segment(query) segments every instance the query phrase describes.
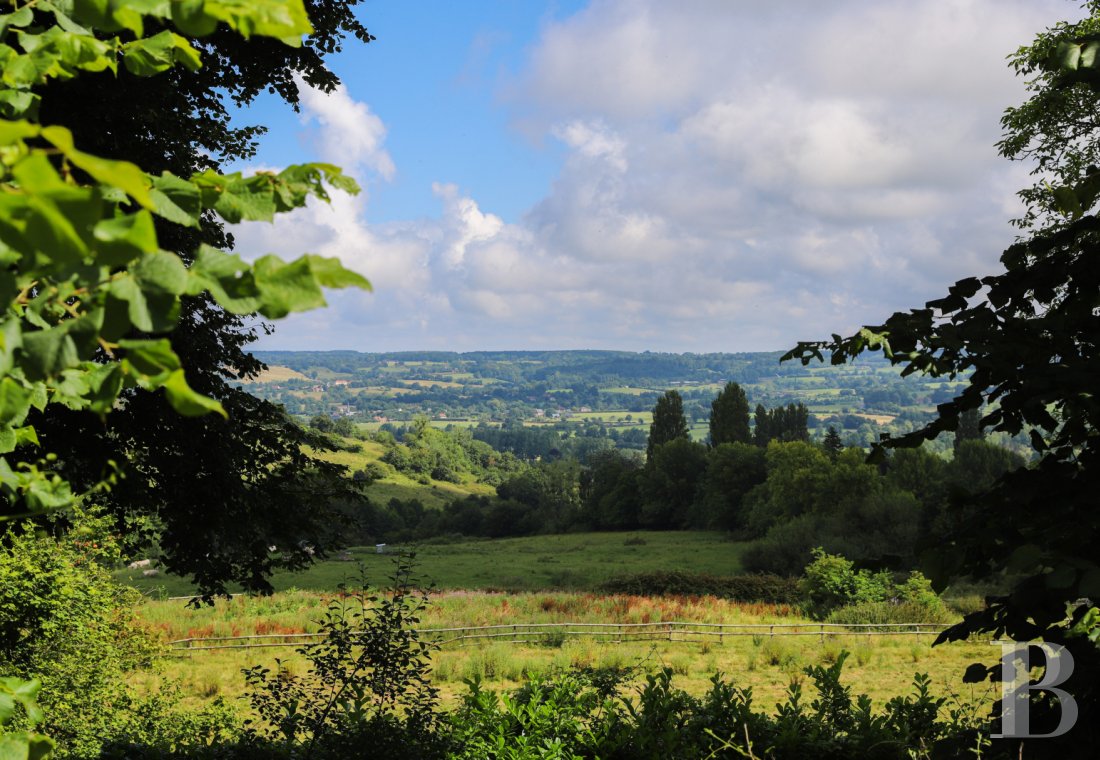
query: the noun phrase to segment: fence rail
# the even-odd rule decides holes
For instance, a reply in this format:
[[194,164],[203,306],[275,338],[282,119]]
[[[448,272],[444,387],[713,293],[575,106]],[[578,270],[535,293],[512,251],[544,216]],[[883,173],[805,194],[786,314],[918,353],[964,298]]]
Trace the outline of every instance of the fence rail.
[[[614,643],[645,641],[695,642],[724,642],[727,637],[761,636],[818,636],[823,642],[826,637],[845,636],[909,636],[938,635],[946,626],[938,623],[874,624],[805,623],[801,624],[720,624],[670,621],[655,623],[523,623],[480,626],[422,629],[417,632],[422,639],[442,646],[451,645],[464,646],[481,640],[520,644],[560,642],[566,638],[588,637]],[[185,638],[169,642],[173,652],[183,653],[215,650],[288,647],[298,647],[312,643],[325,635],[317,633],[257,634],[241,636],[203,637]]]

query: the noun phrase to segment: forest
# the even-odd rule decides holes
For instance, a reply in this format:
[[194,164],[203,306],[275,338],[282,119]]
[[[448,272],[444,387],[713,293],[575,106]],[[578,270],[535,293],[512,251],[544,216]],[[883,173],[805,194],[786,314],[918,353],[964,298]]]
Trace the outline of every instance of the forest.
[[[296,109],[307,86],[332,94],[340,82],[327,63],[345,46],[374,40],[351,3],[332,0],[12,0],[0,16],[0,758],[1093,757],[1100,732],[1100,565],[1097,565],[1100,3],[1086,2],[1087,19],[1042,31],[1010,59],[1027,99],[1003,117],[1004,158],[1034,160],[1034,183],[995,273],[954,282],[946,295],[848,335],[803,342],[783,354],[632,354],[627,352],[250,353],[271,322],[325,306],[328,290],[369,291],[373,284],[338,258],[306,253],[291,260],[232,251],[239,226],[266,221],[361,189],[338,166],[323,162],[231,172],[256,157],[263,125],[241,126],[233,112],[267,93]],[[565,583],[537,589],[535,601],[489,588],[458,588],[448,598],[419,576],[414,542],[438,549],[474,537],[483,566],[531,555],[533,563],[564,564],[540,545],[587,532],[608,566],[614,555],[641,559],[648,571],[601,581],[598,589],[554,597]],[[390,577],[337,582],[312,595],[274,594],[273,580],[374,548]],[[1060,690],[1014,687],[986,643],[993,638],[1064,656],[1038,667]],[[508,628],[524,662],[504,672],[495,645],[475,645],[460,661],[440,633]],[[670,541],[680,555],[708,544],[728,569],[723,574],[679,572],[676,557],[646,549]],[[184,579],[187,599],[148,600],[117,576]],[[519,640],[511,606],[553,618],[537,641]],[[282,642],[235,645],[249,659],[204,659],[214,640]],[[658,632],[627,659],[622,625]],[[675,627],[718,627],[718,640],[675,640]],[[1031,734],[999,731],[1023,708]],[[619,625],[618,639],[596,643],[592,626]],[[912,664],[953,670],[952,688]],[[857,637],[907,635],[916,644],[862,642]],[[231,663],[197,687],[187,675]],[[248,647],[294,647],[263,660]],[[748,626],[726,647],[722,626]],[[959,586],[982,590],[963,599],[944,593]],[[308,609],[308,621],[272,622]]]

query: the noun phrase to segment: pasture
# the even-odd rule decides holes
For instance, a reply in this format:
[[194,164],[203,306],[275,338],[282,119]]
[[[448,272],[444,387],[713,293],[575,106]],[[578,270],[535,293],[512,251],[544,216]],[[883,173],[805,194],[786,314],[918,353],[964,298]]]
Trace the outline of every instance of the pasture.
[[[518,591],[555,590],[589,590],[617,575],[666,570],[731,575],[740,572],[743,544],[729,541],[721,533],[700,531],[672,531],[627,533],[583,533],[500,539],[491,539],[386,547],[391,551],[402,549],[416,551],[419,574],[440,589],[492,589]],[[277,573],[271,581],[277,590],[298,589],[333,592],[339,584],[354,582],[360,565],[371,583],[383,583],[392,564],[392,557],[377,553],[374,547],[351,547],[341,559],[322,560],[308,570],[297,573]],[[141,570],[123,570],[115,578],[153,596],[184,596],[194,593],[186,579],[167,575],[144,577]]]
[[[804,682],[803,667],[834,662],[846,650],[845,683],[870,696],[880,707],[887,698],[907,691],[915,672],[928,672],[936,692],[970,703],[989,701],[995,696],[984,686],[960,690],[960,674],[970,662],[988,656],[988,644],[976,640],[931,648],[932,635],[864,636],[849,632],[834,636],[785,635],[782,626],[810,622],[795,609],[783,605],[741,604],[708,597],[655,598],[574,593],[501,593],[453,590],[434,593],[418,627],[424,629],[527,623],[633,623],[671,621],[760,625],[776,624],[778,629],[713,641],[649,641],[619,642],[586,636],[552,637],[540,644],[497,643],[486,641],[445,645],[433,655],[433,681],[452,705],[465,689],[463,680],[479,677],[491,688],[515,688],[531,675],[573,667],[632,668],[634,683],[660,668],[672,668],[675,684],[693,693],[703,693],[715,671],[731,676],[739,685],[751,686],[761,705],[773,705],[790,684]],[[267,598],[236,597],[205,608],[187,610],[181,600],[146,602],[140,609],[141,620],[168,640],[202,637],[309,633],[316,630],[316,621],[333,596],[290,591]],[[291,647],[175,652],[168,658],[161,676],[141,675],[143,688],[156,689],[158,677],[178,681],[187,700],[197,704],[217,696],[233,698],[244,692],[239,670],[258,663],[274,668],[277,657],[290,672],[304,672],[304,660]]]

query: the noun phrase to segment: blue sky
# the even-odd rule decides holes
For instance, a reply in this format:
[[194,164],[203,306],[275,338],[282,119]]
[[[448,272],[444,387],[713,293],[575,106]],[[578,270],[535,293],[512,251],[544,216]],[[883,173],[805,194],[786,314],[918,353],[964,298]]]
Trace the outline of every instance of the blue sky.
[[690,0],[675,4],[654,0],[461,3],[378,0],[357,11],[378,40],[366,46],[353,41],[330,63],[345,85],[331,96],[305,91],[301,116],[269,98],[238,115],[242,123],[264,123],[271,128],[252,167],[276,167],[312,159],[336,162],[362,181],[365,193],[234,230],[244,255],[315,253],[335,255],[373,280],[374,294],[333,292],[329,309],[286,319],[259,346],[266,349],[453,350],[587,348],[681,351],[772,350],[851,329],[938,296],[957,278],[992,271],[1013,233],[1007,222],[1020,211],[1013,193],[1028,182],[1028,166],[1006,163],[994,151],[1000,113],[1024,95],[1003,59],[1042,27],[1080,13],[1068,0]]
[[[438,0],[416,4],[391,0],[361,6],[357,13],[377,39],[367,46],[354,41],[340,54],[329,59],[353,99],[366,103],[389,127],[385,147],[401,170],[389,182],[373,182],[367,216],[370,222],[412,218],[437,212],[438,205],[431,193],[431,184],[447,176],[507,221],[514,221],[545,194],[561,163],[564,150],[557,142],[531,139],[510,127],[508,110],[499,102],[498,92],[522,66],[525,54],[544,23],[576,11],[583,2],[543,4],[525,0],[470,4]],[[268,124],[270,131],[260,143],[261,158],[282,164],[316,159],[307,132],[279,98],[268,97],[238,115],[239,121]]]

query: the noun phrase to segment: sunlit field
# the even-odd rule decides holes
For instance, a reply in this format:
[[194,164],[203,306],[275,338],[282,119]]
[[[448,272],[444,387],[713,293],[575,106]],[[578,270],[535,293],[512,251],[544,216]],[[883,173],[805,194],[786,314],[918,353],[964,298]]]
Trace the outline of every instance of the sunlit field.
[[[677,686],[702,694],[715,671],[724,673],[743,686],[751,686],[760,704],[773,706],[791,683],[805,682],[805,666],[832,663],[846,650],[845,681],[856,693],[866,693],[880,706],[887,698],[905,692],[917,671],[930,674],[937,694],[951,695],[968,702],[993,699],[985,687],[960,689],[960,676],[966,665],[990,653],[985,641],[962,642],[931,648],[932,635],[862,636],[849,633],[836,636],[787,636],[777,627],[775,636],[762,628],[759,633],[706,642],[678,641],[615,642],[584,637],[557,637],[540,644],[485,643],[449,644],[433,655],[433,681],[451,703],[466,689],[462,681],[476,677],[495,688],[515,688],[528,676],[573,667],[632,668],[635,683],[660,668],[672,668]],[[526,623],[600,622],[645,623],[666,621],[785,625],[811,622],[794,609],[783,605],[741,604],[708,597],[656,598],[569,593],[502,593],[447,591],[433,594],[419,627],[423,629]],[[310,633],[333,596],[294,591],[267,598],[234,597],[200,609],[188,609],[182,600],[150,601],[141,606],[140,618],[167,641],[204,637]],[[292,672],[303,673],[305,664],[293,647],[175,652],[168,658],[162,678],[178,680],[188,701],[196,704],[217,696],[236,698],[244,692],[240,669],[257,664],[275,667],[277,658]],[[157,689],[160,677],[145,675],[141,685]]]

